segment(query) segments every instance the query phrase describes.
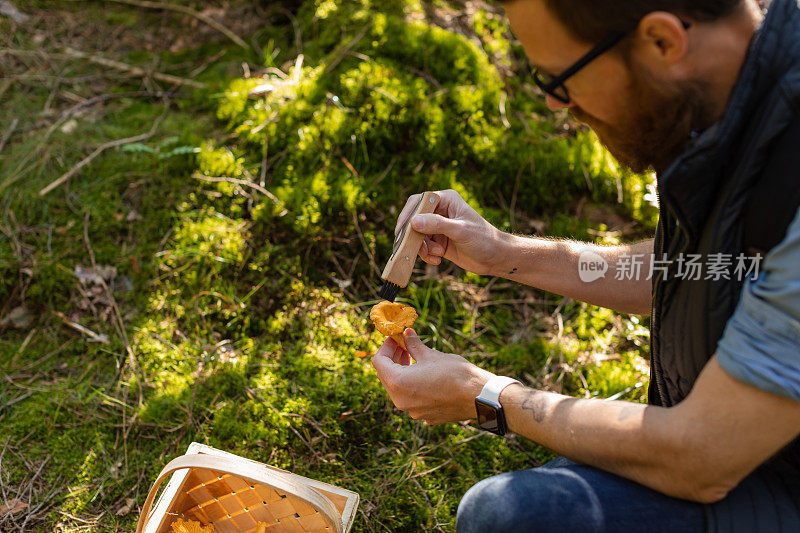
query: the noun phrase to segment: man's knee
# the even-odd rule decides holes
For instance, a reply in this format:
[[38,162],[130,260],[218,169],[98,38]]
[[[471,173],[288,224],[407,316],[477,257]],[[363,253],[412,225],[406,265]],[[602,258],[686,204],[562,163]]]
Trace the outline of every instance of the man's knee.
[[602,521],[598,512],[597,503],[591,495],[592,491],[585,482],[573,473],[554,468],[550,469],[537,469],[503,474],[483,480],[471,488],[461,500],[457,514],[457,533],[487,532],[566,531],[582,530],[588,525]]
[[[504,497],[507,492],[508,486],[507,480],[502,478],[509,476],[505,474],[485,479],[469,489],[460,502],[457,513],[457,533],[468,533],[484,531],[498,531],[496,518],[507,504]],[[488,528],[489,524],[493,527]]]
[[503,474],[486,479],[470,488],[460,502],[457,514],[457,533],[485,532],[490,531],[500,533],[526,531],[535,526],[536,516],[542,516],[547,506],[547,494],[551,488],[545,477],[534,471],[524,471]]

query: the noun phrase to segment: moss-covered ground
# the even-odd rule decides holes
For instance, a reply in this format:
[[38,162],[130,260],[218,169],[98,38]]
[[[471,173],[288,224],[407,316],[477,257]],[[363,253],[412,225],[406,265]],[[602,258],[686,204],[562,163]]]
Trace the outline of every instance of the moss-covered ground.
[[[362,496],[354,531],[453,531],[458,501],[471,484],[495,473],[539,465],[554,454],[515,436],[496,438],[466,424],[426,427],[392,408],[362,351],[373,353],[382,340],[367,321],[377,297],[378,273],[390,253],[395,217],[408,195],[427,189],[454,188],[503,230],[612,243],[650,233],[656,212],[645,200],[649,178],[622,172],[589,132],[545,108],[530,79],[528,66],[498,7],[478,2],[395,0],[307,0],[292,3],[179,1],[221,22],[241,43],[183,12],[142,8],[119,2],[40,1],[15,3],[30,17],[22,24],[0,16],[0,244],[0,531],[130,531],[152,480],[165,463],[196,441],[352,489]],[[422,264],[402,300],[419,310],[418,330],[426,343],[538,386],[575,395],[644,400],[648,330],[639,320],[497,279],[476,277],[447,264],[435,269]],[[39,193],[101,147],[99,154],[46,194]],[[92,62],[87,53],[139,68],[133,71]],[[159,73],[203,83],[203,88],[173,82]]]

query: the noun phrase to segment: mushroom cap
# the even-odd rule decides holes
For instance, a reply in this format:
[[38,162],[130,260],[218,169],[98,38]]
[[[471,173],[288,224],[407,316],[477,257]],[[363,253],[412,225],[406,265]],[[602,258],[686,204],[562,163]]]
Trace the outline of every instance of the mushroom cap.
[[370,318],[379,332],[387,336],[402,334],[405,329],[413,325],[418,316],[414,308],[398,303],[383,301],[373,307],[370,313]]

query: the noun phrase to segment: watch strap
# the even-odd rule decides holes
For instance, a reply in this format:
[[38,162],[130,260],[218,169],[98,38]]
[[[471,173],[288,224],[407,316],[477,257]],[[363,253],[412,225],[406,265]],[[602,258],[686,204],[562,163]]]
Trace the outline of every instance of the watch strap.
[[498,404],[500,395],[506,387],[514,383],[521,384],[518,380],[504,376],[493,376],[484,386],[478,398]]

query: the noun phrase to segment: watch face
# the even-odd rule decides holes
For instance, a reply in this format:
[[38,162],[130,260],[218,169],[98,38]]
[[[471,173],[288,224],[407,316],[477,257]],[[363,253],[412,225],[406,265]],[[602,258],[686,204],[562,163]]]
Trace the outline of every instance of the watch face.
[[478,417],[478,424],[483,429],[495,433],[499,433],[501,430],[502,423],[500,419],[500,413],[501,405],[481,399],[476,399],[475,403]]

